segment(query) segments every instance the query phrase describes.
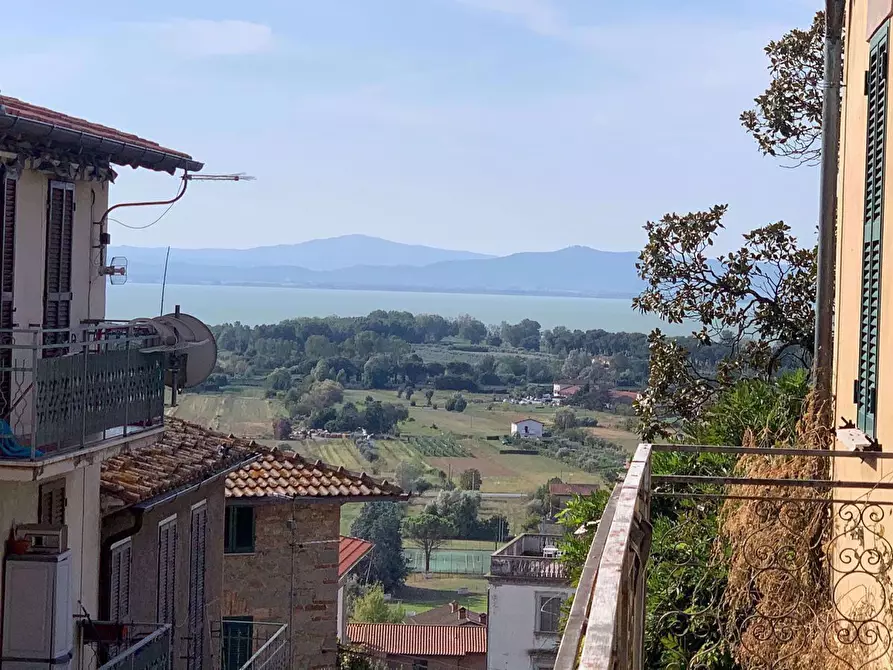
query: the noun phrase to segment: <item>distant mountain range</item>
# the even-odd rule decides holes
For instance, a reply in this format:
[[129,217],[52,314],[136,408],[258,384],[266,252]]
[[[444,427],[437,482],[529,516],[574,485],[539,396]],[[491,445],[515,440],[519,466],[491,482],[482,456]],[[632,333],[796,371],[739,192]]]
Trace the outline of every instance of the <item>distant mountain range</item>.
[[[288,245],[241,250],[209,249],[194,250],[171,249],[167,280],[171,284],[214,284],[282,286],[337,289],[552,295],[627,298],[640,292],[643,284],[634,271],[638,252],[609,252],[576,246],[550,252],[528,252],[499,257],[396,243],[380,239],[356,235]],[[165,248],[118,247],[109,251],[109,257],[119,255],[128,257],[130,282],[158,283],[162,282]]]

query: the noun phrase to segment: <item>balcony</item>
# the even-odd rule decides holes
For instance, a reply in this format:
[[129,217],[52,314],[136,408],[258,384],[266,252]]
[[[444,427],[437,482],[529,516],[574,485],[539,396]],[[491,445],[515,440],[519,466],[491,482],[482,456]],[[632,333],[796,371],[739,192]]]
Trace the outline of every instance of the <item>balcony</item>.
[[78,330],[57,331],[37,328],[0,330],[0,440],[0,462],[42,461],[72,451],[81,450],[115,437],[122,438],[156,428],[163,423],[165,367],[164,354],[150,348],[159,344],[157,335],[134,326],[126,325],[112,328],[85,327]]
[[[613,491],[593,539],[566,624],[555,665],[555,670],[638,670],[651,667],[783,670],[806,668],[849,670],[893,667],[893,546],[885,537],[893,490],[888,474],[893,453],[809,449],[670,445],[640,445],[624,479]],[[668,454],[661,466],[703,456],[728,464],[723,473],[653,474],[653,457]]]
[[123,625],[110,622],[92,621],[83,621],[80,625],[83,667],[98,666],[98,670],[167,670],[171,667],[172,641],[173,632],[170,624],[152,623],[134,623]]
[[544,556],[544,548],[557,545],[562,537],[555,535],[531,534],[522,534],[492,555],[489,576],[503,579],[567,581],[564,566],[554,557]]
[[219,639],[221,652],[221,670],[288,670],[290,661],[290,642],[287,624],[268,622],[255,622],[249,619],[224,619],[219,630],[213,634]]

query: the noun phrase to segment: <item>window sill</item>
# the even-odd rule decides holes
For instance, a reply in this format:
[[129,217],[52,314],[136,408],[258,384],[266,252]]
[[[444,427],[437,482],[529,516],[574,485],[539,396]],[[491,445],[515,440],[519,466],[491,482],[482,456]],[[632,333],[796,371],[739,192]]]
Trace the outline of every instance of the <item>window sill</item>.
[[225,549],[224,554],[226,556],[254,556],[258,553],[254,550],[250,551],[226,551]]

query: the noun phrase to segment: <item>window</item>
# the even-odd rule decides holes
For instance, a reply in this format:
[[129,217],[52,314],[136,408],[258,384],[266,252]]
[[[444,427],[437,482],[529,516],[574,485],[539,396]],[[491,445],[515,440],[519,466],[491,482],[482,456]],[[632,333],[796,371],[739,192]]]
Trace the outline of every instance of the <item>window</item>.
[[559,623],[563,598],[560,594],[538,594],[536,599],[537,605],[537,626],[536,631],[546,633],[557,633],[559,630]]
[[858,376],[854,386],[854,399],[857,406],[857,426],[871,437],[875,437],[877,404],[879,315],[881,291],[881,269],[886,142],[887,87],[889,23],[881,28],[871,41],[868,70],[866,75],[867,119],[862,271]]
[[254,553],[255,524],[254,515],[254,508],[249,506],[227,506],[225,513],[225,553]]
[[65,525],[65,508],[66,504],[65,491],[65,479],[59,479],[40,486],[39,490],[38,513],[38,519],[40,524],[59,525]]
[[[50,181],[47,209],[47,226],[45,256],[45,286],[43,327],[56,332],[44,333],[44,345],[64,344],[69,340],[71,294],[72,248],[73,224],[75,207],[74,200],[75,192],[73,182]],[[60,347],[44,351],[44,356],[58,356],[67,353],[67,349]]]
[[130,615],[129,607],[132,546],[131,539],[127,538],[111,546],[110,566],[109,611],[110,620],[116,622],[124,622],[129,621]]
[[246,664],[253,652],[252,640],[253,636],[253,619],[249,616],[242,617],[223,617],[223,670],[237,670]]
[[429,664],[427,659],[416,658],[418,659],[413,659],[412,664],[412,670],[428,670]]
[[162,623],[175,624],[176,580],[176,565],[178,538],[177,519],[175,515],[159,523],[158,544],[157,620]]
[[191,511],[190,534],[190,547],[188,597],[188,649],[186,661],[188,670],[202,670],[204,657],[205,587],[207,519],[207,504],[203,501],[192,507]]

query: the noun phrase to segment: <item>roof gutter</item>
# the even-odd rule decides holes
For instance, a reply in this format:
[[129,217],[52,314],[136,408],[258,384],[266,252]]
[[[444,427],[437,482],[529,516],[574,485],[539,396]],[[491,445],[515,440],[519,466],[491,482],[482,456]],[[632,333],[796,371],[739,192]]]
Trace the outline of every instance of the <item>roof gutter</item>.
[[163,505],[198,489],[207,484],[226,476],[232,472],[249,464],[256,459],[256,454],[244,460],[234,464],[223,470],[217,472],[197,482],[179,489],[149,499],[140,503],[133,504],[132,508],[143,513],[151,511],[158,506]]
[[77,148],[86,152],[109,156],[110,161],[119,165],[144,168],[171,173],[178,169],[197,172],[203,169],[204,164],[184,156],[123,141],[104,138],[87,132],[74,130],[49,123],[26,118],[10,113],[4,106],[0,105],[0,132],[17,133],[29,138],[47,142],[53,142]]

